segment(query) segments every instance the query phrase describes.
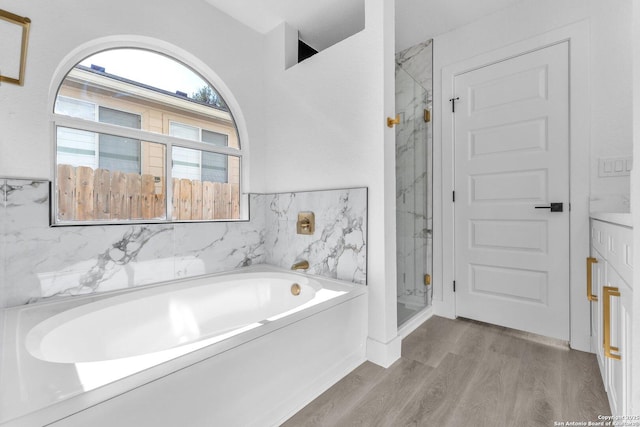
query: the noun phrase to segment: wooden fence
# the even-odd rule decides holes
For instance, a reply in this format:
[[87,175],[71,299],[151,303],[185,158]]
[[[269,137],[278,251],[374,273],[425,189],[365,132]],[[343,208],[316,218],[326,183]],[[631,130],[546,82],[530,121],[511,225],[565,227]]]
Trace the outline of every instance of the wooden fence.
[[[57,193],[58,207],[58,219],[62,221],[105,220],[128,220],[163,219],[167,216],[163,180],[156,186],[155,178],[151,175],[144,175],[84,167],[75,167],[68,165],[58,165]],[[174,179],[172,183],[172,214],[174,220],[194,220],[239,219],[239,184],[233,184],[182,179]],[[160,188],[163,193],[158,193],[156,188]]]

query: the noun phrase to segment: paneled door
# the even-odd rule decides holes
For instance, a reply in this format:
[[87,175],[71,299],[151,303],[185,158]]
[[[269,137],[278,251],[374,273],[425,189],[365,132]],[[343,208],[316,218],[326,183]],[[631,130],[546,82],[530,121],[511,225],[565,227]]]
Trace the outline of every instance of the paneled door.
[[454,119],[455,183],[455,286],[456,315],[569,341],[569,89],[568,42],[563,42],[454,76],[455,108]]

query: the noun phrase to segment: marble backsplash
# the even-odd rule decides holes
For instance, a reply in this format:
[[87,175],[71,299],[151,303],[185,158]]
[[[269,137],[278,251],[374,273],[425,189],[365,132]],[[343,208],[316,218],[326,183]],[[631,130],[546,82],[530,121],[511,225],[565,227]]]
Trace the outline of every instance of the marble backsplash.
[[[367,192],[365,188],[274,194],[251,194],[250,199],[250,221],[228,222],[49,227],[49,182],[43,181],[0,179],[0,307],[9,307],[37,301],[45,298],[101,292],[240,268],[244,266],[264,263],[288,268],[298,259],[307,259],[310,264],[309,273],[360,283],[366,283],[366,224]],[[313,211],[316,215],[316,233],[311,236],[296,235],[294,226],[298,211]]]
[[[367,194],[366,189],[352,189],[337,191],[321,191],[301,193],[284,193],[259,196],[260,203],[265,203],[265,231],[266,263],[287,268],[294,262],[303,259],[308,261],[310,266],[308,271],[313,274],[329,277],[340,278],[347,281],[364,284],[366,280],[366,243],[367,235],[366,220]],[[316,229],[314,235],[295,235],[298,212],[313,211],[315,215]]]

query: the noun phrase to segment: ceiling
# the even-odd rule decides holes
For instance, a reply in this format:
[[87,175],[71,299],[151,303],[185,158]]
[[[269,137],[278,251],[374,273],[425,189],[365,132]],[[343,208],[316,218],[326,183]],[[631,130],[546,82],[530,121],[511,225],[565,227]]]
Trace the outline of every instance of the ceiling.
[[[296,0],[205,0],[210,4],[257,31],[265,34],[284,21],[299,30],[300,38],[315,49],[321,50],[361,30],[364,26],[364,0],[316,0],[312,1]],[[524,0],[396,0],[396,51],[401,50],[510,6]]]
[[232,0],[205,0],[210,4],[248,26],[261,33],[267,33],[283,22],[287,22],[299,31],[300,38],[307,44],[320,51],[357,32],[364,28],[364,0]]

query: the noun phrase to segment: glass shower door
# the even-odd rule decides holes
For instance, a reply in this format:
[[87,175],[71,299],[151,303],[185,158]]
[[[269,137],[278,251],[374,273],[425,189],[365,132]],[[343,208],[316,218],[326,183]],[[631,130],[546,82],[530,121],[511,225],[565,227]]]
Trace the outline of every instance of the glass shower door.
[[430,281],[432,269],[431,196],[431,125],[430,121],[431,101],[431,90],[424,87],[398,64],[396,70],[396,111],[400,116],[400,124],[396,126],[396,198],[398,326],[400,326],[431,303],[432,289]]

